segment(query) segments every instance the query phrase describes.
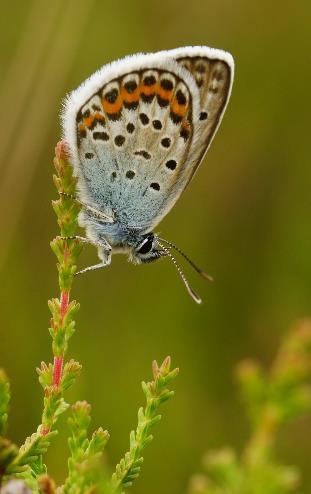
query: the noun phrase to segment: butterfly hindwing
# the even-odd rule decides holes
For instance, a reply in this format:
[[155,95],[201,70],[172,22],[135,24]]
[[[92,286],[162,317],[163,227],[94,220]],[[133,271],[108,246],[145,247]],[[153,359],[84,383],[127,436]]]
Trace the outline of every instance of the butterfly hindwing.
[[229,63],[218,59],[209,60],[207,52],[192,52],[193,48],[127,58],[103,68],[70,96],[65,108],[64,121],[65,136],[70,146],[83,200],[108,214],[114,214],[117,220],[131,228],[152,229],[174,204],[190,179],[202,158],[217,128],[229,96],[232,78]]
[[[190,180],[203,158],[219,126],[231,93],[234,73],[234,64],[232,56],[228,53],[224,51],[206,47],[185,47],[169,51],[169,56],[173,58],[192,75],[198,90],[198,111],[194,116],[193,122],[195,135],[195,141],[188,158],[188,162],[190,170],[189,179]],[[197,93],[194,93],[194,99],[197,99]]]

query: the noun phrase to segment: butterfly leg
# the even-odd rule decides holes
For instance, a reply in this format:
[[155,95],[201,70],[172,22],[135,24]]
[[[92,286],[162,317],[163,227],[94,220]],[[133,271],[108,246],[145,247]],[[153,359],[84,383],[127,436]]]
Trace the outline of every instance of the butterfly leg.
[[79,204],[86,210],[94,217],[99,219],[107,223],[112,223],[115,221],[114,220],[113,216],[108,215],[105,213],[96,209],[81,201],[77,198],[74,195],[63,192],[58,192],[61,196],[70,198],[74,200]]
[[86,272],[102,268],[103,268],[110,264],[103,262],[102,262],[95,265],[90,266],[79,271],[74,274],[76,275],[80,275],[86,273]]
[[61,236],[57,237],[60,238],[62,240],[67,240],[65,241],[72,240],[77,240],[83,243],[92,245],[96,247],[102,247],[102,242],[97,242],[81,236],[76,235],[74,236]]
[[81,236],[69,236],[67,237],[58,237],[64,240],[78,240],[83,243],[92,245],[98,248],[98,255],[102,262],[92,266],[86,268],[75,273],[75,275],[79,275],[84,273],[88,271],[99,269],[110,265],[111,261],[111,255],[112,249],[109,243],[102,237],[95,241]]
[[101,238],[100,241],[96,242],[91,241],[89,242],[86,238],[85,240],[89,243],[98,247],[98,255],[101,260],[101,262],[95,265],[90,266],[79,271],[75,273],[75,275],[79,275],[84,273],[90,271],[106,267],[106,266],[110,265],[111,261],[111,255],[112,249],[108,242],[104,239]]

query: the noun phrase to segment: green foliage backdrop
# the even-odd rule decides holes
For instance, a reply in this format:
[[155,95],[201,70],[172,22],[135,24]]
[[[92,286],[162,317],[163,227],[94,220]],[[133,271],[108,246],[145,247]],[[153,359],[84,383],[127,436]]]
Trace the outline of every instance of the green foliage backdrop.
[[[76,280],[73,296],[83,304],[77,318],[77,332],[68,352],[85,365],[82,376],[71,392],[71,400],[85,399],[91,402],[94,428],[103,423],[114,439],[107,447],[113,465],[127,448],[128,432],[136,422],[136,411],[141,400],[140,381],[149,371],[150,362],[156,357],[160,362],[168,353],[181,369],[175,396],[157,433],[153,446],[146,454],[144,473],[135,486],[135,492],[155,494],[161,485],[162,494],[182,492],[207,447],[214,449],[225,444],[241,445],[247,436],[248,426],[237,397],[231,368],[242,358],[249,355],[270,362],[283,330],[298,318],[310,315],[311,275],[310,193],[311,173],[309,151],[310,106],[308,94],[311,78],[309,21],[311,10],[309,2],[227,1],[160,2],[87,0],[15,1],[1,4],[0,87],[1,128],[0,197],[1,223],[0,263],[1,276],[0,361],[10,377],[13,395],[10,419],[10,437],[19,443],[36,428],[41,411],[41,392],[34,369],[41,361],[50,359],[50,343],[47,330],[49,314],[46,302],[57,289],[55,263],[48,244],[58,231],[50,202],[56,196],[52,180],[54,147],[60,135],[59,114],[62,97],[103,64],[130,53],[156,50],[191,44],[205,44],[231,51],[236,61],[236,78],[232,98],[220,130],[199,172],[175,208],[158,229],[179,245],[213,275],[216,283],[209,285],[189,272],[192,282],[204,299],[204,306],[198,307],[190,300],[170,264],[164,260],[149,266],[130,266],[123,257],[116,256],[108,270],[88,274]],[[280,460],[301,466],[304,476],[303,493],[311,490],[311,475],[309,467],[311,421],[305,418],[283,432],[278,443]],[[65,434],[59,434],[50,451],[50,472],[59,480],[63,477],[67,450]],[[91,246],[80,256],[83,266],[97,258]]]

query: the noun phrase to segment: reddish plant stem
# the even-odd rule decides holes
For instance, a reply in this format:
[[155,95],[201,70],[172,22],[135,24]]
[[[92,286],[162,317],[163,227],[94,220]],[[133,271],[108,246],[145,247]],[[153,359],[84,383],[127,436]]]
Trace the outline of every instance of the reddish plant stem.
[[63,361],[63,357],[61,356],[56,356],[54,357],[53,376],[53,385],[54,385],[58,387],[60,383],[62,375]]
[[[53,385],[57,386],[58,387],[60,383],[62,375],[63,361],[63,356],[55,356],[54,358],[53,373]],[[63,292],[65,291],[61,292],[60,301],[60,306],[61,322],[65,316],[68,309],[69,303],[69,292]]]
[[60,302],[60,306],[61,318],[63,319],[68,309],[69,301],[69,292],[63,292],[65,291],[61,292]]

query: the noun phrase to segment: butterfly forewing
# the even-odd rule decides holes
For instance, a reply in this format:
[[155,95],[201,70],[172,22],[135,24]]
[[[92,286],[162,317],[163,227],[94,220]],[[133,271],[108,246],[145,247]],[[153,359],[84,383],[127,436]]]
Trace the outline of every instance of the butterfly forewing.
[[230,67],[226,62],[200,55],[185,49],[185,53],[177,50],[126,59],[104,68],[70,96],[65,109],[64,122],[65,136],[69,142],[79,183],[82,198],[92,206],[108,214],[113,214],[117,221],[125,226],[149,230],[155,226],[174,204],[196,169],[216,130],[229,95],[231,84]]
[[183,80],[173,73],[165,70],[148,69],[129,73],[107,83],[84,104],[78,112],[76,119],[76,143],[79,161],[80,174],[84,179],[84,190],[92,204],[103,208],[107,214],[114,212],[120,221],[136,227],[151,224],[155,216],[162,208],[178,175],[178,169],[182,167],[188,155],[193,135],[192,120],[192,101],[189,89]]

